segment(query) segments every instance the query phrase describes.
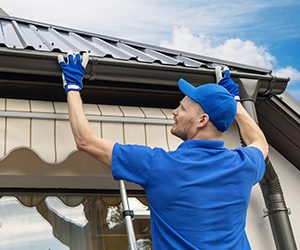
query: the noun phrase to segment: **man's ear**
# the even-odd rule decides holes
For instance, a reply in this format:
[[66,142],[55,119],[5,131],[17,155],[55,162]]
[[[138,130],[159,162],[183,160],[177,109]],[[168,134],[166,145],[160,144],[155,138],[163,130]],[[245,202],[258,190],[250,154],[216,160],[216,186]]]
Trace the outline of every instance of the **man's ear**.
[[209,116],[206,114],[201,114],[199,118],[199,121],[197,127],[200,128],[204,127],[208,122],[209,120]]

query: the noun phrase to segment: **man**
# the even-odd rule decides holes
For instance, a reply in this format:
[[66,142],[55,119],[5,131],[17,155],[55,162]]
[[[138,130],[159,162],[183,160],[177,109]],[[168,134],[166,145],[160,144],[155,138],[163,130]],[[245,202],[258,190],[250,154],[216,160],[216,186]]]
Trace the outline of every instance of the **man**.
[[[64,87],[67,93],[70,121],[76,144],[78,149],[86,152],[107,166],[112,167],[113,177],[117,180],[124,179],[141,185],[145,190],[148,199],[151,212],[151,230],[153,250],[161,250],[206,249],[210,250],[243,249],[250,249],[244,228],[247,210],[252,186],[262,178],[265,169],[264,160],[268,153],[268,146],[263,133],[243,108],[239,101],[239,94],[238,85],[231,80],[228,68],[217,67],[216,72],[217,84],[208,84],[195,88],[183,79],[179,80],[179,88],[186,95],[180,103],[179,107],[173,111],[174,123],[171,132],[185,141],[175,151],[167,152],[161,148],[152,148],[136,145],[123,145],[99,138],[94,135],[85,116],[79,91],[83,87],[82,80],[84,69],[88,61],[88,55],[68,54],[68,63],[59,55],[58,60],[63,70]],[[247,147],[230,150],[224,147],[222,136],[235,118]]]

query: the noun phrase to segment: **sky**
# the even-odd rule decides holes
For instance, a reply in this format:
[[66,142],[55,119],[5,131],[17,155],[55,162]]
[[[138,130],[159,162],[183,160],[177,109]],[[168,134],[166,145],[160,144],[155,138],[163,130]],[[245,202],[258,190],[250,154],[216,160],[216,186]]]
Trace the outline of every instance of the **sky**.
[[300,102],[300,0],[295,0],[252,0],[246,1],[236,0],[218,1],[212,0],[208,1],[198,0],[125,0],[87,0],[83,1],[73,0],[53,0],[49,2],[34,0],[0,0],[0,7],[12,16],[53,24],[120,38],[194,53],[265,68],[272,69],[273,75],[289,77],[290,81],[288,85],[287,91]]

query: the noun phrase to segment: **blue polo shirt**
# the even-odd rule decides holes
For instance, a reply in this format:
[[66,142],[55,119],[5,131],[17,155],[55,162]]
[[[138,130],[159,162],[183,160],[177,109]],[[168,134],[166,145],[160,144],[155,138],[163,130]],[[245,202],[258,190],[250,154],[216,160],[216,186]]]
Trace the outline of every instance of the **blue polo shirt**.
[[251,249],[244,230],[247,210],[252,186],[258,182],[263,176],[265,169],[264,157],[260,150],[254,147],[242,147],[232,150],[225,148],[223,141],[201,140],[191,140],[183,142],[175,151],[168,152],[161,148],[152,148],[144,146],[115,144],[112,157],[112,175],[117,180],[122,179],[140,184],[145,190],[149,203],[151,215],[151,231],[153,250],[183,250],[187,249],[216,250],[240,250]]

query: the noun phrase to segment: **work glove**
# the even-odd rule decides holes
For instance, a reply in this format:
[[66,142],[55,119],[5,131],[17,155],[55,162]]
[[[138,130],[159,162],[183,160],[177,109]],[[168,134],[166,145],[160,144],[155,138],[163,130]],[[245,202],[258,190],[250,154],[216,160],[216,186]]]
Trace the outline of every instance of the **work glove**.
[[237,102],[241,101],[240,100],[239,85],[233,81],[230,77],[230,71],[228,67],[227,66],[221,67],[222,66],[217,66],[215,69],[216,80],[217,84],[221,85],[222,86],[226,89],[227,89]]
[[62,55],[58,55],[58,62],[62,68],[62,72],[63,86],[66,92],[66,93],[71,90],[80,91],[83,87],[82,79],[83,79],[85,69],[89,60],[89,53],[84,52],[82,56],[78,53],[75,54],[75,58],[73,53],[69,52],[67,55],[67,64],[65,61],[63,56]]

